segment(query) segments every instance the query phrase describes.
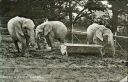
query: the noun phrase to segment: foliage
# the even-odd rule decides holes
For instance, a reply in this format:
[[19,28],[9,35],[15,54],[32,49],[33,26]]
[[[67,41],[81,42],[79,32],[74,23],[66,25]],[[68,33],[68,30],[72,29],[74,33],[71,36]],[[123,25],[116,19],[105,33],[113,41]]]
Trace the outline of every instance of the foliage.
[[111,11],[112,9],[113,15],[111,24],[112,26],[111,30],[114,32],[115,32],[119,22],[118,23],[118,18],[119,14],[126,13],[128,12],[128,0],[108,0],[108,1],[112,6]]
[[0,3],[0,7],[2,16],[8,16],[6,17],[13,16],[17,16],[15,15],[21,16],[25,16],[26,17],[30,15],[30,7],[29,0],[24,0],[26,1],[22,0],[2,0]]
[[94,18],[96,17],[94,13],[96,11],[101,11],[105,12],[108,9],[112,10],[113,15],[112,20],[109,16],[107,17],[101,17],[101,18],[105,23],[105,25],[109,27],[113,32],[115,31],[118,24],[118,15],[123,13],[127,13],[128,11],[128,0],[104,0],[102,1],[107,1],[110,3],[107,3],[113,6],[110,8],[109,8],[100,1],[98,0],[1,0],[0,3],[0,15],[4,17],[11,17],[19,15],[17,16],[22,16],[34,19],[36,19],[36,22],[40,22],[36,24],[40,24],[46,17],[49,20],[58,20],[64,22],[67,26],[71,28],[73,24],[74,25],[86,27],[93,22]]
[[[77,6],[86,7],[84,8],[89,8],[90,11],[91,9],[94,10],[94,7],[98,6],[96,5],[97,6],[92,6],[96,3],[92,3],[94,2],[90,0],[91,1],[83,0],[2,0],[0,3],[1,5],[0,10],[1,8],[1,12],[3,12],[3,15],[6,16],[22,15],[28,16],[25,14],[32,15],[31,11],[32,13],[32,9],[33,11],[35,8],[35,12],[36,14],[40,13],[40,17],[42,13],[43,17],[51,18],[52,20],[64,18],[63,16],[69,14],[67,13],[71,10],[76,13],[78,13],[81,11],[79,10],[78,10]],[[71,8],[68,6],[70,5],[69,2],[73,2],[71,4]],[[19,11],[20,9],[20,13]],[[86,5],[87,4],[89,5]],[[100,7],[100,4],[99,5]],[[98,7],[97,8],[98,10]]]

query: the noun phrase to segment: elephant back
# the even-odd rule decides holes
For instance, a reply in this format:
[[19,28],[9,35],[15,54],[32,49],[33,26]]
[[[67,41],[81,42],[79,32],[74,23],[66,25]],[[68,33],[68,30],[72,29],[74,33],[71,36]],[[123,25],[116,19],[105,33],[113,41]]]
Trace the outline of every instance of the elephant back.
[[17,16],[13,18],[8,21],[8,27],[11,28],[10,25],[17,25],[17,22],[18,24],[21,20],[21,18]]
[[21,28],[22,27],[21,22],[21,18],[17,16],[9,20],[7,26],[9,33],[11,36],[16,38],[16,28],[20,27]]
[[67,28],[62,22],[58,21],[49,21],[45,22],[37,26],[36,31],[36,36],[37,34],[42,32],[45,37],[47,35],[50,34],[54,35],[55,38],[65,38],[65,37],[67,33]]
[[87,32],[95,32],[99,27],[100,26],[96,23],[94,23],[87,28]]
[[54,34],[55,32],[55,37],[60,38],[65,38],[65,37],[67,33],[67,28],[62,22],[58,21],[52,21],[51,23],[53,30]]

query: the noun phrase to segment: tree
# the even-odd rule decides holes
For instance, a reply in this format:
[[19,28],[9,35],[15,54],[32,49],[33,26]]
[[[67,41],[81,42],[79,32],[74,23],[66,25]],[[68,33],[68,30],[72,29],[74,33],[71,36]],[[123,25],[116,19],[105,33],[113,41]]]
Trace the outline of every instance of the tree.
[[[2,15],[5,16],[22,16],[32,18],[42,19],[43,18],[48,18],[50,20],[60,20],[60,21],[64,19],[65,19],[66,16],[69,16],[69,21],[66,22],[69,22],[69,27],[72,27],[72,25],[76,24],[79,20],[81,17],[90,18],[88,19],[93,20],[91,19],[93,15],[93,13],[97,10],[99,10],[104,11],[106,7],[99,1],[97,0],[3,0],[0,2],[1,6],[0,8],[2,11]],[[76,15],[77,16],[73,16],[74,12]]]
[[12,16],[10,17],[16,16],[20,16],[29,17],[29,16],[31,13],[31,7],[30,0],[3,0],[0,2],[0,6],[1,14],[3,17],[9,17]]
[[127,14],[128,10],[128,5],[127,7],[128,3],[128,0],[108,0],[108,1],[112,6],[111,11],[112,9],[113,15],[111,24],[112,26],[111,30],[114,32],[115,32],[118,24],[118,15],[124,12],[126,12]]
[[[92,10],[93,11],[99,10],[103,11],[107,8],[99,1],[93,0],[68,0],[69,6],[68,5],[69,13],[68,11],[69,15],[70,25],[71,28],[73,24],[74,25],[81,17],[87,17],[91,14],[93,14]],[[77,15],[74,19],[72,14],[74,13],[78,14]],[[83,9],[78,10],[77,11],[77,7],[81,7]]]

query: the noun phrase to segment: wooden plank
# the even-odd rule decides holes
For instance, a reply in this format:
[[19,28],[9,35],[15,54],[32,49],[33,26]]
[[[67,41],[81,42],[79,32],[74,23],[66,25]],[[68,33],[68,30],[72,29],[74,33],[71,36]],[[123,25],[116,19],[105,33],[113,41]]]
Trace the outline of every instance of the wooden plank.
[[126,36],[120,36],[114,35],[115,38],[119,38],[128,39],[128,37]]
[[79,46],[92,47],[97,47],[102,48],[103,46],[95,44],[77,44],[67,43],[64,45],[69,46]]
[[72,34],[73,33],[74,34],[83,35],[87,35],[87,32],[79,31],[73,30]]

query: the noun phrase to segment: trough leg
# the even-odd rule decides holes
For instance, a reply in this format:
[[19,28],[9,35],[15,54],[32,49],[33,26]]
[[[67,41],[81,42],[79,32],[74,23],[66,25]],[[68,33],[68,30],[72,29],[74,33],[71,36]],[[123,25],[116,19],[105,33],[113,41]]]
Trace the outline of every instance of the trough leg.
[[51,48],[52,50],[53,48],[53,42],[54,44],[53,37],[50,35],[49,34],[46,38],[48,44]]

